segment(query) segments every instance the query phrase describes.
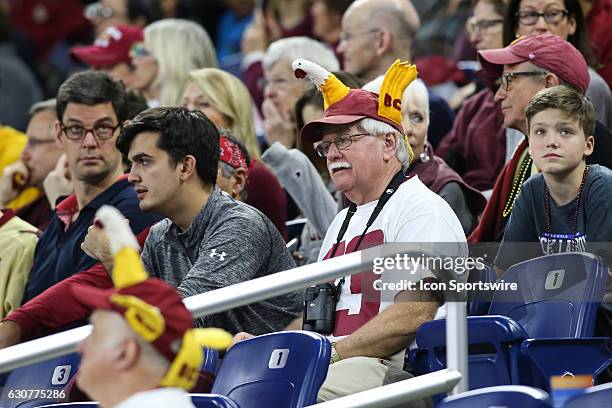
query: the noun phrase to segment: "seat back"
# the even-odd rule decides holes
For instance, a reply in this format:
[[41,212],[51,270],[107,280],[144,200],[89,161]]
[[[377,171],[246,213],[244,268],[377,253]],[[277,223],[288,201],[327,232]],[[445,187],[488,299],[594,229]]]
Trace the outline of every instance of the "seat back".
[[327,374],[331,351],[330,342],[320,334],[302,331],[289,331],[263,335],[237,343],[228,351],[223,359],[211,392],[229,397],[239,405],[255,408],[276,406],[289,408],[306,406],[315,403],[317,394]]
[[518,291],[499,291],[494,296],[488,314],[507,316],[520,324],[530,338],[585,337],[593,336],[597,309],[604,294],[607,275],[607,265],[597,256],[586,253],[564,253],[545,256],[520,263],[509,268],[501,278],[507,283],[517,282]]
[[38,406],[66,400],[67,393],[66,386],[75,374],[80,362],[80,355],[74,353],[51,359],[14,370],[7,375],[0,399],[0,407],[7,408],[19,407],[21,408]]
[[563,408],[597,408],[606,407],[612,405],[612,383],[607,383],[605,384],[599,385],[587,388],[584,393],[574,396],[567,401]]
[[551,408],[549,395],[545,392],[536,388],[521,386],[507,385],[484,388],[470,391],[445,398],[437,408],[467,408],[484,407],[507,408]]
[[[468,294],[467,312],[468,316],[486,315],[490,307],[491,295],[489,291],[472,290]],[[490,266],[486,266],[481,269],[475,268],[471,269],[468,276],[468,282],[471,283],[481,282],[486,283],[493,283],[497,279],[495,271]]]

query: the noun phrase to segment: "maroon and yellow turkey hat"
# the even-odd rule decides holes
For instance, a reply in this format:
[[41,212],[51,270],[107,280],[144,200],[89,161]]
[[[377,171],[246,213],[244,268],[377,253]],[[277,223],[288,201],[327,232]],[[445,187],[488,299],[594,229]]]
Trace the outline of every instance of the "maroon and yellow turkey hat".
[[416,66],[396,60],[387,71],[384,77],[379,94],[374,93],[361,89],[351,89],[345,85],[334,75],[322,67],[310,61],[303,59],[296,59],[292,65],[296,77],[310,79],[323,94],[325,112],[323,118],[308,123],[301,130],[302,141],[313,143],[321,140],[322,136],[321,132],[324,125],[341,125],[350,124],[366,118],[371,118],[388,124],[405,136],[401,123],[402,119],[401,103],[404,90],[417,76]]

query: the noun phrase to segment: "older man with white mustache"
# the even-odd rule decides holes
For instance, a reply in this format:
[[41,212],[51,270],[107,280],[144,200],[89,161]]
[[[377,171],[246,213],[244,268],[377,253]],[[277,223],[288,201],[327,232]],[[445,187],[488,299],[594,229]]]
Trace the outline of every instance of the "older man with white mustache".
[[[349,207],[338,214],[327,231],[318,259],[320,261],[388,243],[450,243],[451,252],[459,256],[467,256],[466,239],[459,221],[450,206],[439,196],[431,191],[416,177],[406,178],[405,173],[412,156],[401,125],[401,99],[405,88],[416,75],[415,67],[397,61],[387,72],[379,95],[360,89],[349,89],[333,75],[310,61],[296,60],[293,65],[296,76],[309,78],[322,90],[327,108],[323,118],[308,123],[300,132],[303,143],[313,143],[318,154],[327,159],[327,167],[334,185],[350,202]],[[329,400],[384,385],[410,375],[402,370],[405,350],[412,342],[421,323],[443,315],[442,300],[431,292],[414,288],[407,290],[378,290],[375,283],[382,275],[367,271],[336,280],[333,290],[338,294],[335,310],[335,322],[323,325],[330,320],[314,317],[307,310],[303,329],[311,329],[327,335],[332,344],[331,362],[327,377],[318,394],[318,401]],[[429,270],[418,270],[409,279],[416,281],[437,279]],[[319,297],[307,302],[308,306],[321,301]],[[248,334],[240,333],[236,339],[248,338]],[[328,293],[332,284],[326,284]]]

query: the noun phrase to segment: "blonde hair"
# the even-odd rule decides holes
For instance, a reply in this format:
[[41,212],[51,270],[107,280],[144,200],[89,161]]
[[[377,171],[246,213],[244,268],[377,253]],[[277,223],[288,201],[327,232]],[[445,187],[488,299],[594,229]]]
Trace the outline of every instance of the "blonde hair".
[[189,20],[177,19],[163,19],[148,25],[144,30],[144,40],[146,48],[150,51],[157,61],[159,71],[151,87],[160,87],[160,94],[159,99],[161,106],[179,106],[180,100],[188,80],[188,73],[194,69],[218,66],[215,48],[207,32],[198,24]]
[[200,89],[204,95],[216,109],[226,117],[230,123],[230,129],[245,145],[251,158],[259,160],[261,156],[261,152],[256,135],[253,117],[253,104],[252,99],[248,90],[241,80],[229,73],[216,68],[205,68],[189,72],[189,77]]

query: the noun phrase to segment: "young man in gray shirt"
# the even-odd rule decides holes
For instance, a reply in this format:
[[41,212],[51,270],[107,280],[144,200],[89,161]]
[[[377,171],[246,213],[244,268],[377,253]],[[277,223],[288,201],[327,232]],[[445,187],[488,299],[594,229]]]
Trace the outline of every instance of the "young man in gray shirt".
[[[272,223],[258,210],[234,200],[215,186],[219,156],[219,133],[207,116],[181,108],[157,108],[144,111],[125,127],[117,143],[118,148],[133,164],[128,180],[134,184],[142,210],[161,214],[168,217],[151,228],[142,253],[142,260],[149,273],[174,285],[184,298],[294,267],[294,262],[282,238]],[[199,325],[219,327],[234,333],[246,330],[264,333],[283,329],[302,312],[303,299],[301,294],[290,294],[255,303],[201,319]]]

